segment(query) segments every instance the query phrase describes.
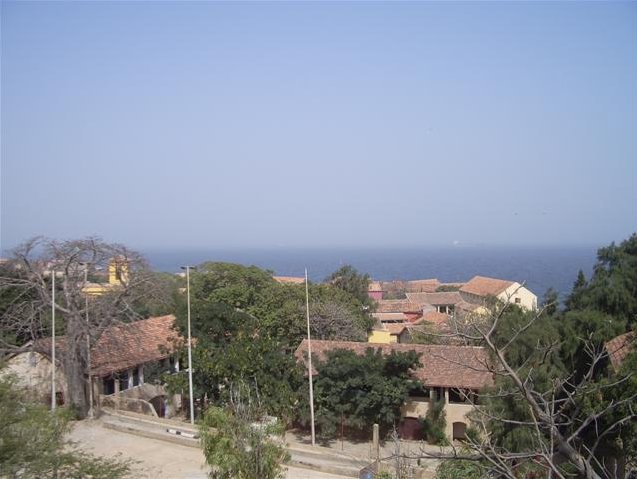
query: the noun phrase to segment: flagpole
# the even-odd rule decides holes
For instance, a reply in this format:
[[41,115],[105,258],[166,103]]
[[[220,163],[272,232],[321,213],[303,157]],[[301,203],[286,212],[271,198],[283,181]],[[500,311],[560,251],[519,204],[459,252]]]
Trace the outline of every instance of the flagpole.
[[311,442],[312,446],[315,446],[315,431],[314,414],[313,391],[313,381],[312,358],[311,344],[310,327],[309,304],[309,294],[308,279],[307,268],[305,268],[306,303],[307,330],[308,350],[308,361],[309,383],[310,412],[311,418]]

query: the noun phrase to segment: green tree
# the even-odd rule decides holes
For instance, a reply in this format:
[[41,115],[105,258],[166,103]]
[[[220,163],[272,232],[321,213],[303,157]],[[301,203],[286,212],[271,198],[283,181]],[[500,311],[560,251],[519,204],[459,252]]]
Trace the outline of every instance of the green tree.
[[373,300],[368,296],[368,289],[370,282],[370,278],[368,274],[361,274],[352,265],[344,265],[330,275],[325,281],[335,287],[345,291],[358,300],[361,305],[367,308],[373,308],[374,304]]
[[466,460],[448,460],[442,461],[436,470],[436,479],[479,479],[489,477],[487,473],[488,469],[484,461]]
[[[192,304],[192,334],[196,341],[193,353],[193,369],[194,395],[203,404],[205,398],[217,404],[226,404],[230,399],[228,395],[232,386],[241,383],[248,383],[259,392],[261,403],[270,413],[286,418],[291,416],[294,406],[296,386],[301,382],[300,370],[293,357],[283,346],[277,338],[269,336],[261,327],[259,319],[252,315],[234,308],[226,304],[195,300]],[[178,325],[183,335],[186,328],[184,313],[179,316]],[[173,383],[180,380],[172,377]]]
[[[261,333],[277,340],[286,348],[292,352],[306,335],[305,304],[305,285],[280,284],[272,279],[272,273],[253,266],[248,267],[236,264],[207,262],[199,266],[197,272],[191,275],[191,292],[193,301],[224,304],[258,318]],[[317,317],[317,325],[333,324],[330,334],[324,334],[320,331],[315,331],[327,339],[335,339],[332,333],[347,330],[353,333],[347,338],[341,337],[337,339],[360,339],[372,325],[371,317],[351,294],[341,289],[322,284],[309,284],[310,312]]]
[[[258,390],[263,405],[271,414],[275,414],[287,421],[295,412],[296,389],[302,380],[299,368],[293,356],[294,350],[306,334],[305,286],[281,284],[273,280],[271,273],[252,266],[248,267],[229,263],[203,263],[191,276],[191,312],[192,334],[197,341],[193,356],[194,395],[204,404],[204,397],[215,404],[226,405],[230,385],[240,382],[249,383]],[[365,339],[367,330],[371,325],[371,318],[350,294],[333,286],[311,284],[309,288],[312,331],[314,336],[326,339]],[[177,322],[180,332],[185,336],[187,315],[185,295],[178,299]],[[183,387],[184,377],[177,376],[169,379],[172,388],[177,389]]]
[[59,409],[53,413],[41,404],[32,402],[27,391],[20,390],[11,376],[0,376],[0,464],[0,477],[13,477],[27,479],[66,478],[116,479],[126,477],[131,465],[130,461],[96,457],[75,448],[66,438],[71,426],[69,410]]
[[566,310],[580,309],[584,307],[582,301],[582,297],[585,293],[588,283],[585,276],[583,271],[579,269],[578,273],[577,278],[574,284],[571,292],[569,296],[565,302]]
[[[342,423],[351,431],[358,432],[366,431],[372,423],[378,423],[386,432],[399,421],[401,407],[408,398],[411,390],[421,387],[421,383],[413,378],[410,371],[420,365],[418,354],[414,352],[383,354],[379,348],[376,352],[371,346],[362,356],[350,350],[335,350],[327,352],[325,360],[319,360],[314,363],[317,373],[314,386],[315,408],[315,418],[323,437],[333,437]],[[307,396],[305,389],[301,394],[304,401]]]
[[633,234],[630,238],[617,245],[613,244],[598,250],[598,260],[591,279],[585,290],[582,302],[577,309],[594,309],[610,315],[616,320],[625,322],[629,330],[633,329],[637,321],[637,234]]
[[545,313],[550,316],[554,315],[558,311],[559,307],[559,294],[554,288],[550,287],[545,293],[542,302],[541,306]]
[[[598,262],[589,282],[581,271],[563,312],[545,310],[539,313],[524,312],[513,306],[508,306],[494,313],[496,327],[482,335],[483,342],[493,354],[493,361],[501,371],[497,378],[495,388],[482,396],[481,413],[493,448],[519,455],[513,461],[512,456],[498,464],[515,466],[519,471],[534,472],[540,463],[534,460],[541,454],[545,456],[544,473],[550,466],[555,473],[565,474],[577,470],[577,474],[591,478],[606,475],[611,468],[623,469],[621,465],[637,458],[634,423],[637,418],[634,404],[637,399],[637,385],[634,380],[637,364],[633,353],[626,358],[620,371],[615,372],[609,365],[604,348],[605,342],[633,327],[635,319],[635,293],[637,289],[637,238],[634,234],[629,240],[599,250]],[[553,462],[553,454],[558,454],[560,460]]]
[[446,416],[444,400],[439,400],[430,404],[425,417],[422,420],[424,438],[431,444],[440,445],[448,445],[448,442],[445,431],[446,425]]

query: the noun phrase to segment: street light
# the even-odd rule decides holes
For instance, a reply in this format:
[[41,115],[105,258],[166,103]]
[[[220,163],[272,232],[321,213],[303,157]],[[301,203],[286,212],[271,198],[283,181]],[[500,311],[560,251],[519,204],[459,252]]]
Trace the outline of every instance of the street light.
[[308,272],[306,267],[305,272],[306,305],[307,323],[307,331],[308,353],[308,367],[309,389],[310,406],[311,424],[311,442],[312,446],[315,446],[315,434],[314,411],[313,386],[312,357],[310,326],[309,299]]
[[55,410],[56,406],[56,384],[55,379],[56,365],[55,336],[55,312],[56,308],[55,301],[55,270],[51,268],[50,272],[52,280],[51,305],[52,303],[52,344],[51,348],[52,368],[51,385],[52,383],[51,398],[51,411]]
[[190,269],[196,269],[195,267],[187,265],[180,268],[186,270],[187,288],[187,323],[188,345],[188,364],[189,386],[190,414],[190,420],[191,424],[194,424],[194,413],[193,392],[192,369],[192,358],[191,335],[191,317],[190,294]]
[[88,272],[89,266],[93,263],[87,262],[80,262],[79,264],[84,267],[84,284],[85,306],[86,327],[87,327],[86,337],[87,355],[87,367],[88,379],[89,401],[88,419],[94,419],[93,400],[93,386],[91,372],[91,360],[90,329],[88,301],[88,294],[86,290],[88,282]]

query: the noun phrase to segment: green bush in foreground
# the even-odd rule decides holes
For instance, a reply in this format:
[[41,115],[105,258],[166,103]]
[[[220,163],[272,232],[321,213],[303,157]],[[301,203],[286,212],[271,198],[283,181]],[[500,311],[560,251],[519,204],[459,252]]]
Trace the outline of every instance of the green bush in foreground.
[[279,423],[259,423],[254,421],[259,418],[257,414],[249,412],[249,408],[229,408],[211,407],[206,411],[200,428],[202,436],[202,447],[207,462],[211,467],[210,478],[217,479],[279,479],[284,477],[283,463],[287,460],[288,456],[281,443],[277,441],[277,436],[282,437],[283,429]]
[[487,469],[481,461],[463,460],[446,460],[441,462],[441,463],[436,470],[436,479],[480,479],[486,477]]
[[131,461],[96,457],[75,448],[72,443],[65,438],[71,427],[71,414],[69,410],[62,408],[52,412],[42,405],[31,401],[27,396],[25,391],[20,390],[12,376],[0,377],[0,464],[0,477],[18,477],[22,479],[67,478],[116,479],[125,477],[129,471]]

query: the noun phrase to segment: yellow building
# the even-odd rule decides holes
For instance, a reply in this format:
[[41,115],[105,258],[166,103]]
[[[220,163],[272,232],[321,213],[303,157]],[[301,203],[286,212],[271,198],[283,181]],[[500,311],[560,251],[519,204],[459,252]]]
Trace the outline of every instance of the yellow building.
[[121,287],[122,285],[127,283],[129,279],[129,265],[127,260],[122,256],[118,256],[111,259],[108,266],[108,283],[89,283],[83,288],[83,292],[88,295],[100,295],[115,288]]
[[[413,378],[419,380],[422,385],[422,390],[412,393],[401,409],[402,419],[400,429],[402,437],[412,439],[420,439],[422,435],[421,419],[426,416],[430,406],[434,401],[443,401],[446,418],[445,433],[449,441],[466,439],[466,428],[471,424],[470,414],[476,406],[476,396],[481,390],[494,385],[494,376],[491,370],[489,356],[486,349],[479,347],[452,345],[398,344],[381,344],[373,345],[363,342],[312,340],[312,357],[324,361],[328,351],[343,349],[351,350],[359,355],[364,355],[368,349],[379,350],[384,354],[414,351],[419,355],[421,365],[412,372]],[[307,340],[303,340],[295,352],[295,358],[307,368],[307,355],[308,347]]]
[[408,343],[410,338],[408,327],[406,323],[390,323],[386,324],[382,324],[382,327],[374,329],[368,334],[368,343],[382,344],[403,343]]

